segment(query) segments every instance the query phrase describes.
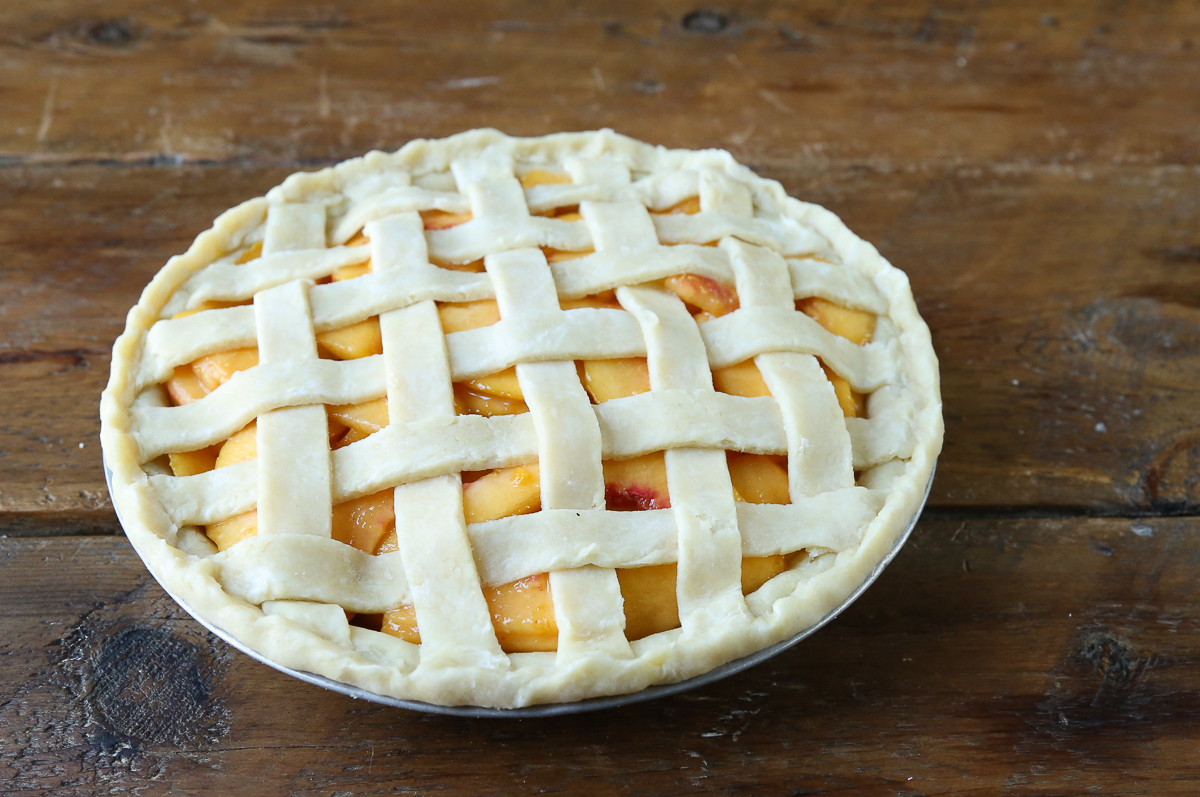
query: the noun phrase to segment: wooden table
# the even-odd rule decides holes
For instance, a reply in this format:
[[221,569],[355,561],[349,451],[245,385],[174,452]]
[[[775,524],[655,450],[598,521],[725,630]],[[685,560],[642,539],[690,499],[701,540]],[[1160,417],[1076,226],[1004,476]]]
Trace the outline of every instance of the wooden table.
[[[0,654],[0,792],[6,795],[191,794],[301,795],[582,793],[587,794],[1194,794],[1200,791],[1200,533],[1200,8],[1187,1],[1052,8],[1050,3],[734,4],[708,9],[678,2],[337,3],[290,0],[168,2],[11,0],[0,5]],[[361,703],[287,678],[216,641],[162,594],[121,534],[103,483],[96,411],[113,341],[144,283],[224,208],[263,192],[291,172],[480,125],[522,135],[606,126],[668,147],[722,146],[796,195],[829,206],[908,274],[941,358],[947,434],[929,508],[906,549],[864,598],[814,638],[750,672],[683,696],[580,717],[533,721],[476,721],[428,716]]]

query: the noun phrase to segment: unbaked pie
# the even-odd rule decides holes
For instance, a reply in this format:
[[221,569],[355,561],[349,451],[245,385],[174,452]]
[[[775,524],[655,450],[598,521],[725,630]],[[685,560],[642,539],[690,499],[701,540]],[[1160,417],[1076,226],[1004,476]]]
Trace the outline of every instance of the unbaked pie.
[[102,400],[103,446],[114,502],[131,541],[157,579],[192,611],[274,662],[391,696],[440,704],[510,707],[626,693],[691,677],[808,629],[850,595],[889,551],[920,505],[943,436],[937,362],[905,277],[827,210],[798,201],[719,151],[671,151],[603,131],[520,140],[482,129],[291,176],[280,186],[223,214],[183,255],[171,259],[147,287],[115,346],[111,378]]

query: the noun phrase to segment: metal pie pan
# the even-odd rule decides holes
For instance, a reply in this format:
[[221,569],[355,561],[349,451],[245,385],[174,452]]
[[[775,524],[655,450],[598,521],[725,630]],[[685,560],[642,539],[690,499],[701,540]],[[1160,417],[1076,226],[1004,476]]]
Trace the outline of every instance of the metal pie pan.
[[[651,686],[636,692],[619,695],[591,698],[569,703],[554,703],[507,709],[472,706],[447,706],[382,695],[320,675],[290,668],[277,663],[250,648],[229,633],[200,616],[194,609],[159,581],[159,586],[201,625],[239,651],[281,672],[311,684],[355,698],[390,706],[441,715],[480,718],[527,718],[561,716],[630,705],[695,689],[734,675],[775,656],[815,633],[835,618],[851,604],[876,580],[905,544],[916,525],[930,493],[936,468],[936,460],[921,501],[902,533],[898,536],[889,552],[875,566],[867,578],[840,604],[817,622],[789,638],[713,669],[698,676],[675,683]],[[105,462],[104,471],[110,494],[112,493],[111,472]]]

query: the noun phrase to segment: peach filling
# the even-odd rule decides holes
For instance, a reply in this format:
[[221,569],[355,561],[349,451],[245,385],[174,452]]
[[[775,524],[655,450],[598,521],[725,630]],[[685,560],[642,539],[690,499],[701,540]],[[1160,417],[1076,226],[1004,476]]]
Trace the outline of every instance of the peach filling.
[[[483,589],[500,645],[506,652],[555,651],[558,632],[547,573]],[[540,510],[540,481],[537,463],[464,474],[463,505],[466,522],[477,523]],[[627,638],[634,640],[679,626],[675,563],[616,570],[625,604]],[[608,509],[633,511],[670,508],[664,453],[656,452],[632,459],[602,462]],[[398,550],[391,488],[333,506],[333,538],[373,555]],[[178,368],[164,386],[173,403],[180,406],[203,398],[235,375],[258,364],[258,349],[246,348],[210,354]],[[789,503],[786,457],[726,452],[735,500],[754,503]],[[528,412],[514,367],[503,371],[454,383],[457,412],[490,416]],[[594,404],[649,391],[651,387],[645,358],[578,361],[580,380]],[[177,477],[198,474],[257,457],[255,421],[223,442],[194,451],[169,454],[170,467]],[[734,288],[701,275],[683,274],[660,283],[682,299],[699,323],[727,314],[739,308]],[[358,404],[326,407],[332,449],[363,440],[389,423],[386,397]],[[796,306],[827,330],[859,345],[871,341],[875,316],[814,297],[798,301]],[[378,318],[371,318],[343,328],[317,333],[318,353],[326,358],[351,359],[382,353]],[[495,300],[438,304],[439,317],[446,334],[488,326],[500,320]],[[742,397],[771,395],[752,359],[713,371],[714,387],[720,391]],[[414,609],[410,604],[381,614],[355,616],[352,622],[415,642],[420,641]],[[749,595],[804,555],[800,553],[742,559],[742,591]],[[257,533],[257,511],[253,510],[206,527],[206,534],[221,551]],[[842,377],[824,367],[846,417],[861,416],[864,401]],[[470,220],[470,215],[423,211],[426,229],[445,229]],[[613,290],[562,303],[563,308],[598,307],[619,308]],[[535,170],[522,177],[523,186],[570,182],[568,178]],[[330,277],[334,282],[370,273],[370,261],[342,267]],[[699,199],[688,199],[665,213],[698,213]],[[178,316],[239,304],[235,302],[207,302]],[[589,253],[546,251],[551,263]],[[261,255],[261,244],[254,244],[236,262],[245,263]],[[555,218],[578,220],[576,207],[551,212]],[[482,261],[445,267],[482,271]],[[346,245],[364,245],[368,239],[359,232]]]

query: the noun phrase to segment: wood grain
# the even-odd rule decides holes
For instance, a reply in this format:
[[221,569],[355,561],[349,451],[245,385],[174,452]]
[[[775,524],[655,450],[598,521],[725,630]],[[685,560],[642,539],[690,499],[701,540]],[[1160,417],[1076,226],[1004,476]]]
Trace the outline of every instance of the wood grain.
[[[269,795],[586,793],[591,794],[1195,794],[1200,773],[1200,626],[1194,575],[1200,556],[1200,148],[1200,7],[1193,3],[839,3],[541,2],[178,2],[14,0],[0,4],[0,794],[10,795]],[[483,125],[522,135],[607,127],[669,147],[724,147],[793,194],[830,207],[909,275],[941,360],[948,437],[926,519],[882,580],[832,625],[798,647],[743,675],[686,695],[572,720],[471,722],[379,708],[298,683],[216,642],[160,591],[122,538],[103,485],[96,416],[111,344],[143,285],[223,209],[262,193],[292,171]]]
[[140,789],[140,794],[200,795],[216,786],[253,795],[428,793],[751,794],[1083,794],[1093,787],[1120,794],[1194,794],[1200,771],[1194,741],[1200,730],[1200,604],[1193,586],[1200,541],[1194,519],[1098,520],[925,522],[876,586],[832,625],[778,658],[712,687],[646,704],[571,718],[513,721],[442,718],[370,705],[294,681],[212,640],[161,593],[123,539],[99,538],[0,540],[0,770],[8,794],[72,796]]
[[[1200,498],[1195,466],[1200,448],[1195,387],[1200,376],[1200,263],[1194,226],[1200,178],[1193,170],[1136,167],[959,169],[899,174],[795,167],[760,168],[794,194],[829,206],[908,274],[941,360],[948,435],[930,505],[943,512],[1193,513]],[[0,399],[9,410],[0,427],[0,519],[10,533],[41,533],[67,522],[116,529],[104,489],[97,438],[97,399],[107,377],[108,347],[122,327],[124,315],[155,271],[224,209],[279,182],[287,169],[92,166],[0,169],[0,257],[6,265],[0,315],[9,331],[0,349]]]
[[309,2],[212,0],[199,5],[111,0],[99,6],[54,0],[38,3],[12,2],[0,9],[1,95],[10,110],[0,122],[0,152],[11,158],[50,160],[106,159],[306,162],[346,158],[373,148],[393,149],[408,139],[491,125],[517,135],[609,126],[647,140],[685,147],[733,146],[757,162],[856,163],[894,169],[964,163],[1196,163],[1194,98],[1200,70],[1192,48],[1200,38],[1200,9],[1193,3],[1073,5],[1056,11],[1041,3],[771,3],[756,1],[703,12],[693,2],[475,2],[338,4]]

